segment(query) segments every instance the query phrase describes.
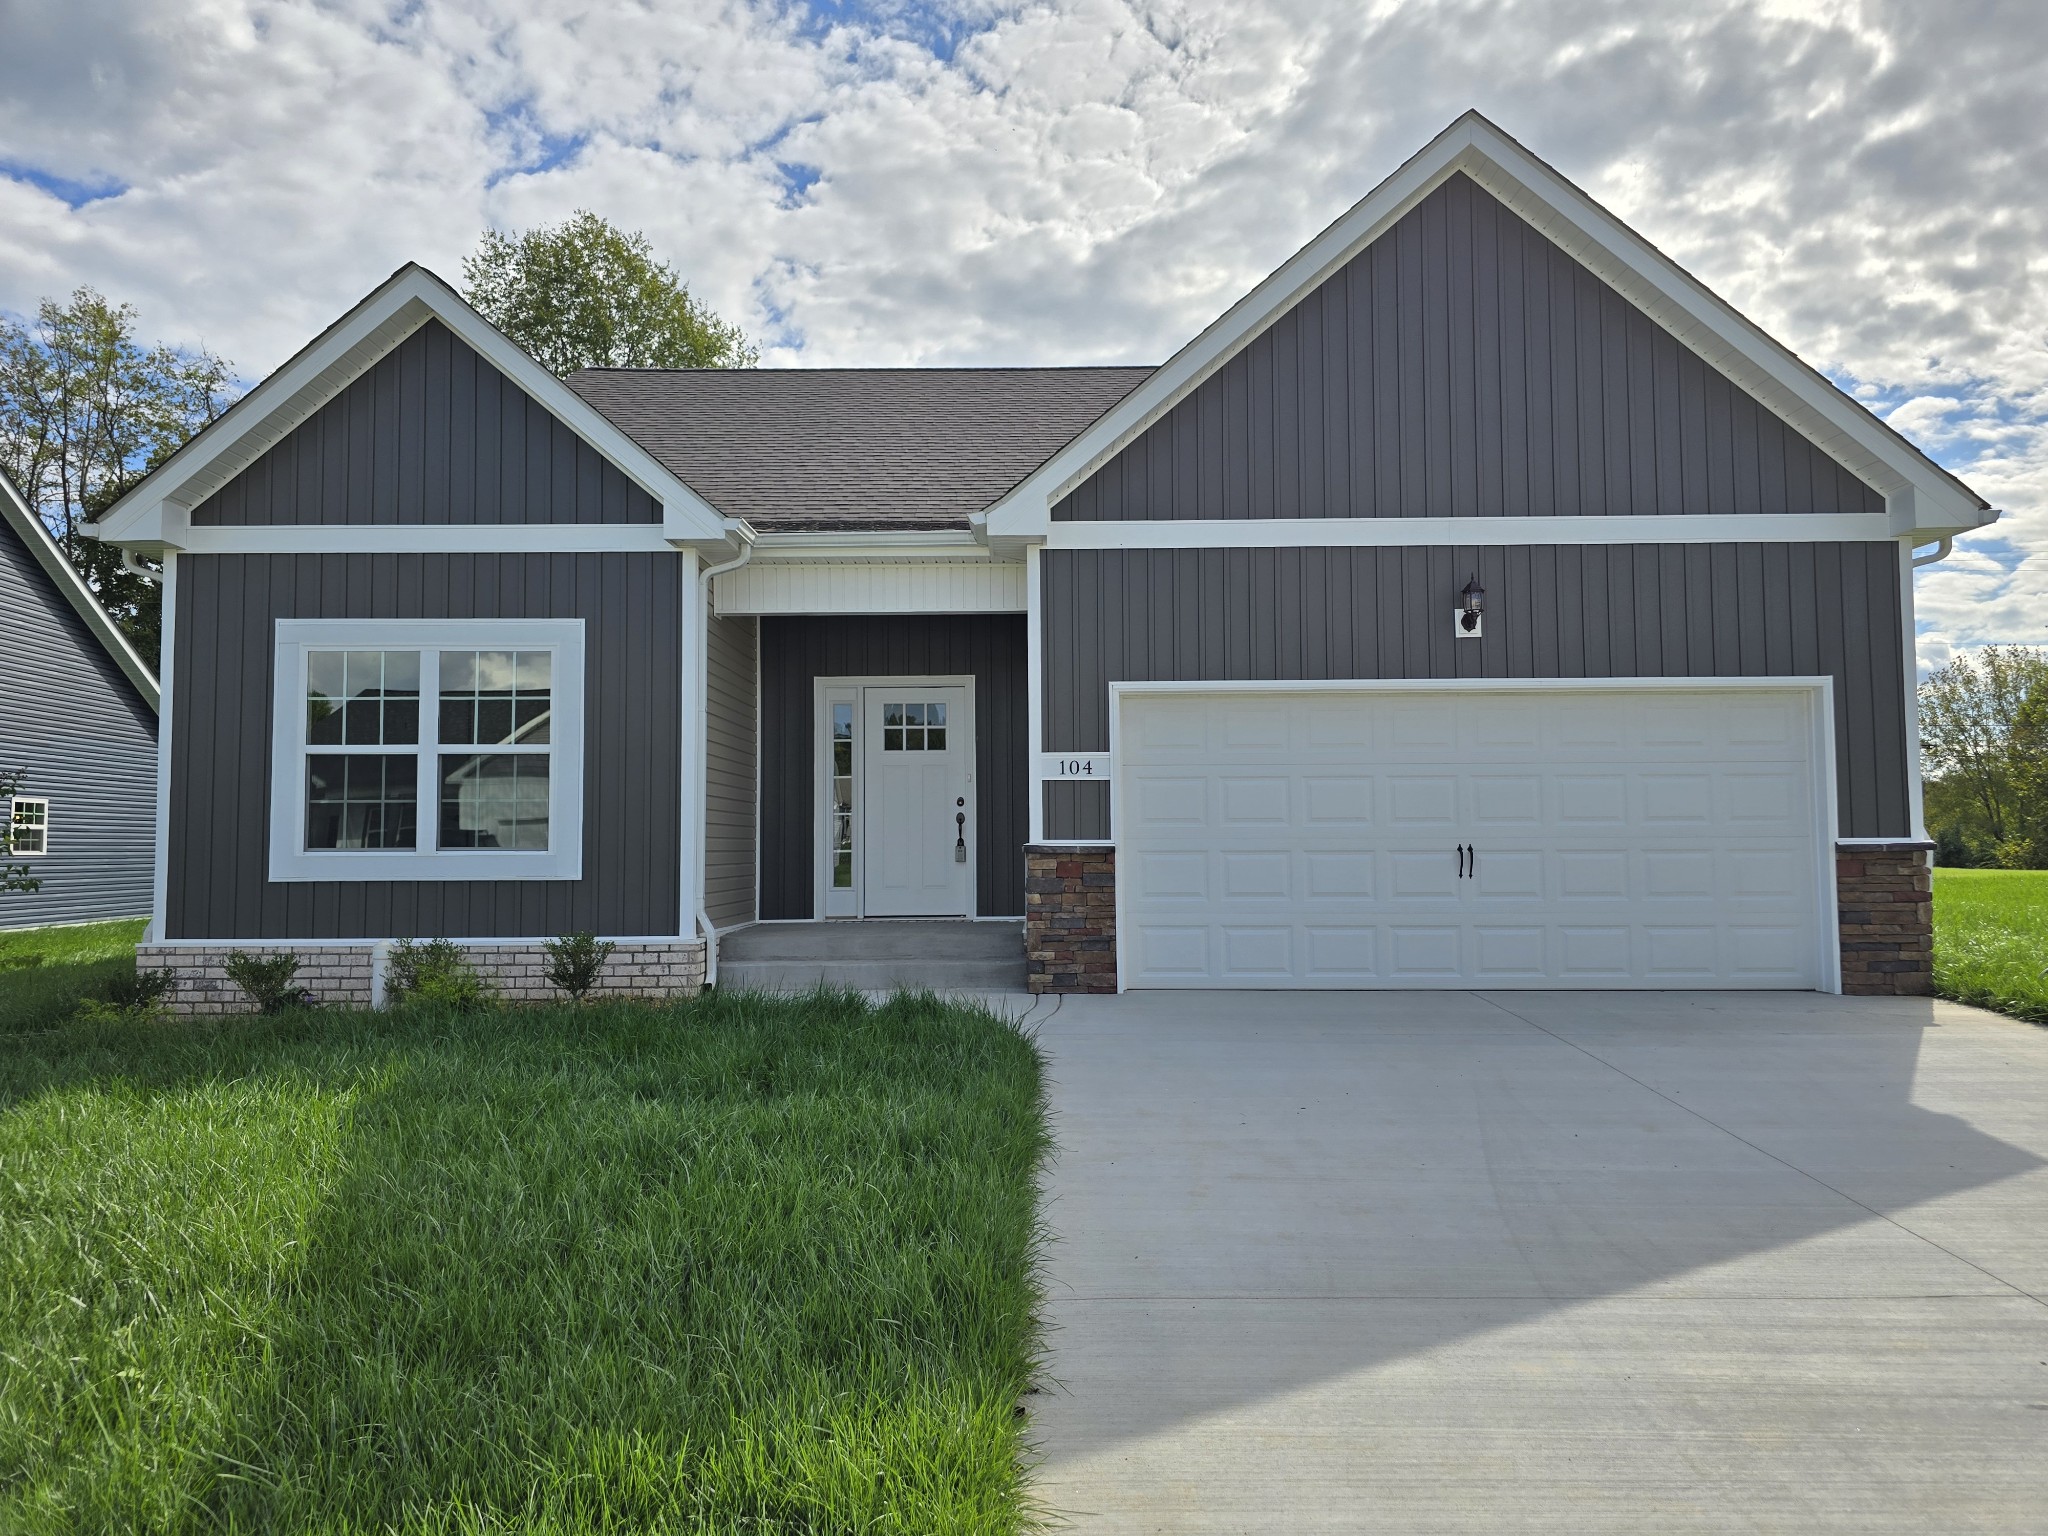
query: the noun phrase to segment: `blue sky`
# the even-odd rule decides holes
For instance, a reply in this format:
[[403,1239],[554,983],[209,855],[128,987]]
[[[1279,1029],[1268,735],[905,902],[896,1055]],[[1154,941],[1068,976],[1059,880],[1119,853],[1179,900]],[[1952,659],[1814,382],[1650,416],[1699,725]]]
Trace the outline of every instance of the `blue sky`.
[[2048,8],[2004,0],[1932,7],[1919,0],[1428,0],[1036,0],[926,0],[592,7],[584,0],[216,0],[203,7],[77,0],[10,11],[0,63],[0,307],[19,311],[85,281],[137,305],[149,334],[212,347],[257,377],[408,258],[453,276],[484,226],[516,228],[588,207],[649,234],[705,299],[760,338],[769,365],[1155,361],[1187,338],[1466,107],[1479,107],[2008,511],[2006,520],[1918,578],[1923,663],[1989,640],[2048,641],[2048,111]]

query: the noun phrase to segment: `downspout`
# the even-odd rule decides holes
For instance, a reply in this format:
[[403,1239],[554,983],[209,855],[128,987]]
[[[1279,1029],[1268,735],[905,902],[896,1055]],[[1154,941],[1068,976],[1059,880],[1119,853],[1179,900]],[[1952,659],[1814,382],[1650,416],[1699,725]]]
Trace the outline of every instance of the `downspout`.
[[[708,706],[709,628],[713,616],[712,578],[739,569],[750,560],[754,545],[753,531],[743,523],[735,523],[735,533],[740,542],[740,551],[734,559],[700,570],[700,612],[704,626],[704,676],[699,712],[698,793],[696,803],[701,817],[708,804]],[[705,911],[701,878],[696,887],[696,921],[705,943],[705,984],[707,988],[716,985],[718,934]],[[704,853],[701,836],[699,842],[699,873],[701,877]]]
[[125,572],[139,577],[153,584],[161,585],[162,576],[159,570],[152,569],[140,563],[136,551],[130,548],[124,548],[122,552],[121,567]]

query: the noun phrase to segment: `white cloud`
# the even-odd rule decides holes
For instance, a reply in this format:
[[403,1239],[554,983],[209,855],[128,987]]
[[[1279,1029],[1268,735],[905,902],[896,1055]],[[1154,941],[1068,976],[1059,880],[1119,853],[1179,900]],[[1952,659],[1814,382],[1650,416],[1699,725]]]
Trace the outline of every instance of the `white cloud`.
[[1902,0],[1460,0],[1362,5],[1345,0],[929,0],[589,7],[583,0],[76,1],[63,7],[7,7],[0,63],[0,164],[60,185],[119,192],[75,206],[20,179],[0,179],[0,308],[89,281],[139,305],[153,333],[211,344],[254,374],[273,366],[405,258],[454,274],[481,225],[554,219],[581,205],[647,231],[708,300],[768,341],[770,363],[1154,360],[1184,340],[1468,105],[1477,105],[2009,510],[1999,530],[1919,578],[1924,658],[1992,639],[2048,640],[2048,135],[2048,12],[2006,0],[1961,9]]

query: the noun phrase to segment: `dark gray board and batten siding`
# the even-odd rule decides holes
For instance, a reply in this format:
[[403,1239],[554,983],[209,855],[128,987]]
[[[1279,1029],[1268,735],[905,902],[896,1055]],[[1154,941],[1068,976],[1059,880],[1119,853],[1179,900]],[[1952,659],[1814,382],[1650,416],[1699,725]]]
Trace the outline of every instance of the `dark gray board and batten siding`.
[[[22,795],[49,800],[48,854],[20,859],[42,883],[39,891],[0,893],[0,929],[147,916],[153,899],[157,716],[14,530],[0,518],[0,655],[8,659],[6,686],[0,686],[0,770],[27,769]],[[0,797],[0,816],[10,813],[10,801]]]
[[[1825,675],[1833,677],[1840,835],[1899,838],[1911,834],[1898,546],[1890,542],[1079,551],[1047,550],[1042,557],[1046,747],[1052,751],[1107,751],[1111,681],[1451,678],[1562,678]],[[1107,838],[1108,786],[1050,785],[1046,806],[1048,838]],[[1455,639],[1451,616],[1459,589],[1474,572],[1487,591],[1483,638]]]
[[817,830],[815,767],[815,680],[821,676],[971,676],[975,677],[978,916],[1015,916],[1023,913],[1023,848],[1028,836],[1028,708],[1025,617],[1019,614],[773,617],[760,620],[761,713],[761,918],[806,920],[814,915]]
[[1457,173],[1273,324],[1052,509],[1055,520],[1847,513],[1882,513],[1883,499],[1468,177]]
[[753,921],[757,913],[757,848],[759,753],[758,709],[759,655],[758,620],[750,617],[711,618],[707,631],[706,798],[705,810],[705,911],[714,926],[721,929]]
[[[525,554],[185,555],[178,562],[167,937],[171,939],[324,939],[398,937],[540,937],[584,930],[626,937],[681,932],[679,867],[682,561],[671,553]],[[583,618],[586,626],[583,878],[577,881],[417,882],[270,882],[267,878],[275,621],[284,618]]]
[[438,321],[429,320],[192,512],[195,526],[661,523],[660,503]]

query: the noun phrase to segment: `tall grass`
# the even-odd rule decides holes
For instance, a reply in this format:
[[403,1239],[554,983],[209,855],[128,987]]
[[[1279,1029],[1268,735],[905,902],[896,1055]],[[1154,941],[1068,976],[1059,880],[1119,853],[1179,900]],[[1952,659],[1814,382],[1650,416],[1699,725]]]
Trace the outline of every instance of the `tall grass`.
[[2048,1023],[2048,872],[1937,869],[1934,874],[1935,982],[1937,994],[2040,1023]]
[[1017,1406],[1035,1365],[1035,1172],[1047,1145],[1037,1055],[1015,1028],[987,1013],[918,996],[871,1007],[850,996],[724,997],[666,1009],[627,1006],[405,1018],[350,1014],[129,1028],[92,1026],[18,1037],[0,1060],[0,1530],[30,1532],[1009,1532],[1026,1523]]
[[142,919],[0,932],[0,1036],[49,1027],[66,1019],[83,998],[103,995],[108,982],[134,971],[134,950],[147,923]]

